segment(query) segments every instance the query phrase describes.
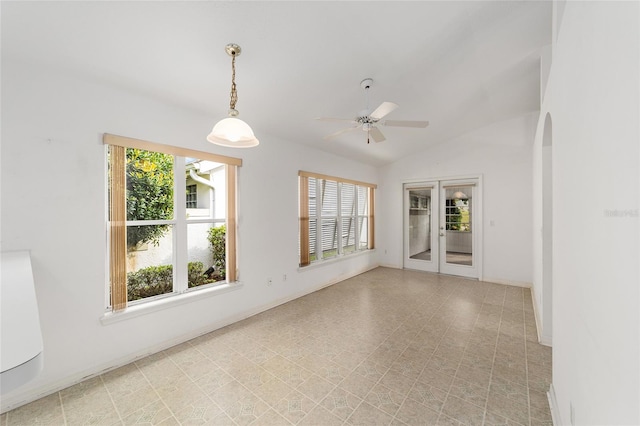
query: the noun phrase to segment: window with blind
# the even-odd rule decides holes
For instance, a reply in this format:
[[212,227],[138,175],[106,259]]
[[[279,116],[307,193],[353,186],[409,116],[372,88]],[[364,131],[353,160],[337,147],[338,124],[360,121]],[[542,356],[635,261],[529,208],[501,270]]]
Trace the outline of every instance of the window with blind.
[[375,185],[341,178],[299,171],[299,250],[300,266],[306,266],[312,263],[374,248],[374,197]]
[[[102,140],[107,147],[108,175],[108,201],[109,305],[113,311],[123,310],[129,305],[235,281],[237,276],[236,259],[236,169],[243,163],[239,159],[113,135],[105,134]],[[197,193],[209,195],[198,201],[195,197]],[[226,196],[213,197],[213,191]]]

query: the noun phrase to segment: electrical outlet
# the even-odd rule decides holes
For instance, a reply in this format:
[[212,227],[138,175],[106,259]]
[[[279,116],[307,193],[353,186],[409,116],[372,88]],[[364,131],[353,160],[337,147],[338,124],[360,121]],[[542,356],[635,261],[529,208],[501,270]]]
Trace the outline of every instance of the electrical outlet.
[[283,282],[287,280],[287,275],[285,274],[283,274]]
[[271,286],[272,284],[272,280],[273,279],[269,278],[267,280],[267,286]]

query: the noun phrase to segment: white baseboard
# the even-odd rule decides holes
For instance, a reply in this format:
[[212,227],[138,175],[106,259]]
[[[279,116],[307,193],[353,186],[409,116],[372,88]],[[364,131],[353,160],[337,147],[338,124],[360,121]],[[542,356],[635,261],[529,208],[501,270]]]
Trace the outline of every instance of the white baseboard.
[[515,281],[511,280],[507,280],[496,278],[487,277],[485,276],[482,280],[483,282],[487,282],[499,284],[512,286],[526,288],[532,288],[532,283],[530,282]]
[[532,302],[534,314],[535,321],[536,325],[538,342],[545,346],[552,347],[552,339],[548,336],[542,335],[542,326],[541,319],[537,302],[535,291],[535,287],[531,287],[532,298]]
[[563,424],[561,418],[560,413],[558,407],[556,396],[553,384],[551,384],[548,393],[547,391],[547,396],[550,408],[551,415],[552,419],[553,426],[559,426]]
[[168,340],[120,358],[115,359],[92,368],[72,375],[46,385],[7,397],[3,396],[1,400],[0,413],[9,411],[74,385],[83,381],[111,371],[153,354],[180,344],[263,312],[320,290],[378,267],[380,265],[374,265],[335,278],[329,282],[307,289],[236,314],[196,330],[190,332],[173,339]]

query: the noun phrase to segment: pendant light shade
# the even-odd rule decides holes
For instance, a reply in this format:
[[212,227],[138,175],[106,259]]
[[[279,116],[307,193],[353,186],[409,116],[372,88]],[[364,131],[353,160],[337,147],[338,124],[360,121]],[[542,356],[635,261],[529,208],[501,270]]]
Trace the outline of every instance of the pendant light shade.
[[229,113],[229,117],[221,120],[214,126],[211,132],[207,137],[208,142],[227,147],[245,148],[258,146],[259,142],[250,126],[245,122],[237,118],[239,113],[235,108],[237,100],[237,93],[235,79],[235,58],[241,54],[240,46],[233,44],[228,44],[225,48],[226,52],[232,57],[232,75],[231,96]]
[[234,117],[229,117],[219,121],[213,128],[207,139],[209,142],[223,146],[243,148],[258,146],[259,142],[255,136],[251,128],[246,122]]

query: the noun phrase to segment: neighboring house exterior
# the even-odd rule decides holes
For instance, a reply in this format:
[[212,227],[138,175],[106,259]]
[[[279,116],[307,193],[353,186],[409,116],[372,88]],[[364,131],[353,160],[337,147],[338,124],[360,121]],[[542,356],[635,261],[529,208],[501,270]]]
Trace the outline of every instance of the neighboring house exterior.
[[[225,165],[209,161],[193,159],[187,159],[187,167],[188,173],[185,180],[187,216],[195,222],[188,225],[188,254],[189,262],[202,262],[205,270],[212,265],[212,254],[208,238],[208,231],[211,226],[211,219],[220,220],[214,226],[219,226],[225,224],[226,204],[226,186]],[[173,248],[173,237],[171,232],[167,232],[160,240],[157,246],[151,243],[143,244],[135,251],[129,252],[127,268],[129,272],[136,271],[147,267],[172,264]],[[197,223],[198,219],[206,219],[208,223]]]

